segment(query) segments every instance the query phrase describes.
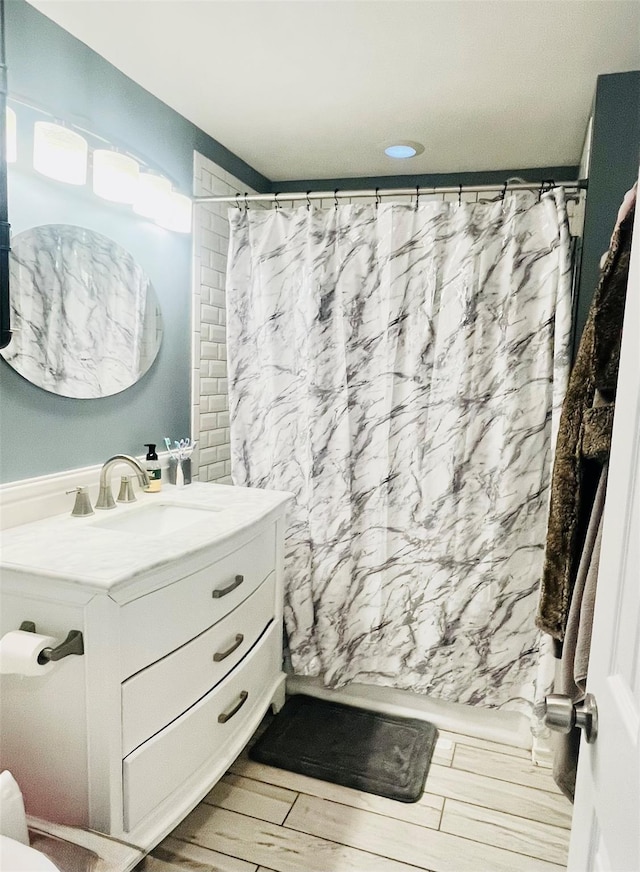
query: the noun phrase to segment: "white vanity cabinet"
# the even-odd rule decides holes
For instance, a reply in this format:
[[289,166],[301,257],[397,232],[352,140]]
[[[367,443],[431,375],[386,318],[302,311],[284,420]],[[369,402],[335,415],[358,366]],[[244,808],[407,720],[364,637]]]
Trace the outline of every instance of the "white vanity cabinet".
[[[100,528],[99,519],[50,519],[5,532],[3,561],[1,626],[3,635],[26,620],[35,621],[37,632],[63,638],[70,629],[83,630],[85,654],[65,657],[42,677],[2,676],[2,736],[0,740],[0,767],[10,769],[21,785],[29,814],[56,822],[89,827],[149,850],[191,810],[221,777],[249,739],[270,705],[279,708],[284,700],[284,674],[282,670],[282,589],[284,517],[288,495],[211,485],[191,485],[180,498],[193,504],[226,504],[227,510],[211,512],[211,524],[176,532],[171,541],[133,536]],[[84,572],[71,566],[83,559],[62,556],[66,534],[80,540],[88,564]],[[31,528],[31,557],[25,549],[21,566],[17,556],[29,540],[27,527]],[[40,549],[54,548],[46,561]],[[113,512],[145,509],[117,507]]]

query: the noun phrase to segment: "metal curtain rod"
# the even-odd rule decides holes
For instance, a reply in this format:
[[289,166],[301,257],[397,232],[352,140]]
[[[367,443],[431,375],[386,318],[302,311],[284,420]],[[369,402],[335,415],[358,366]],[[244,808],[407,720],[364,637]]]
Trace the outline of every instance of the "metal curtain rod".
[[438,194],[454,194],[492,192],[498,191],[545,191],[557,187],[578,191],[587,188],[587,180],[557,182],[549,180],[541,182],[522,182],[469,186],[423,187],[385,189],[317,191],[259,194],[238,193],[233,195],[206,196],[193,198],[193,203],[235,203],[239,205],[254,202],[269,202],[273,203],[299,201],[372,197],[380,198],[394,196],[418,196]]

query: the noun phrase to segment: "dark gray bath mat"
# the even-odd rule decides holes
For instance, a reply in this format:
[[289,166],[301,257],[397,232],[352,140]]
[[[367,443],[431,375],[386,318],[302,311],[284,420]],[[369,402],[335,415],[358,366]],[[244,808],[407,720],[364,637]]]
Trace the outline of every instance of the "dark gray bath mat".
[[403,802],[416,802],[422,795],[438,731],[431,723],[415,719],[398,717],[299,695],[290,698],[249,752],[250,758],[258,762]]

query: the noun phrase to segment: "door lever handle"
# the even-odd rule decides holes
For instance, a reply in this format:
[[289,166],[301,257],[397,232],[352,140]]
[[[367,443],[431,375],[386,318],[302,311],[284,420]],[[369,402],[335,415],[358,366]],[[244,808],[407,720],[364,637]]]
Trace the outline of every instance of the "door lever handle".
[[568,695],[560,694],[551,694],[545,697],[545,723],[550,729],[567,734],[575,727],[583,729],[587,743],[594,743],[597,737],[598,725],[598,715],[595,697],[588,692],[582,702],[574,704]]

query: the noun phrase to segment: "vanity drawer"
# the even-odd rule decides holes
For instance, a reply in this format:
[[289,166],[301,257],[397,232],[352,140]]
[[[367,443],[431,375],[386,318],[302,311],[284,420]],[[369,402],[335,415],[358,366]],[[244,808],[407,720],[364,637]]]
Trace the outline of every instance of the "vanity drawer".
[[271,698],[275,682],[281,676],[281,655],[282,649],[281,628],[279,622],[271,625],[237,670],[232,671],[223,682],[179,718],[129,755],[123,761],[124,829],[129,832],[156,806],[165,799],[185,781],[208,762],[221,760],[241,734],[244,726]]
[[233,611],[208,630],[177,650],[128,679],[122,686],[122,730],[123,756],[127,755],[143,742],[179,716],[223,679],[241,660],[251,648],[275,615],[275,575],[273,571],[259,588]]
[[124,605],[121,610],[121,678],[125,679],[186,643],[224,617],[248,597],[275,568],[275,527],[272,526],[238,550],[200,571]]

